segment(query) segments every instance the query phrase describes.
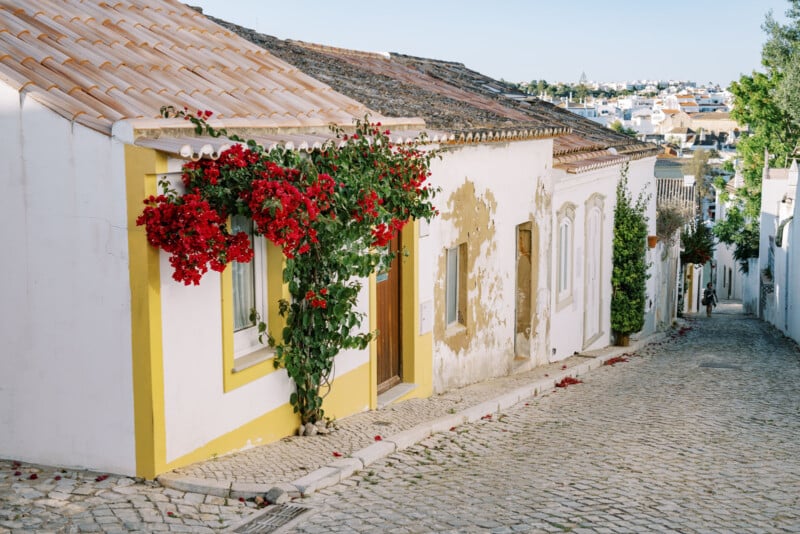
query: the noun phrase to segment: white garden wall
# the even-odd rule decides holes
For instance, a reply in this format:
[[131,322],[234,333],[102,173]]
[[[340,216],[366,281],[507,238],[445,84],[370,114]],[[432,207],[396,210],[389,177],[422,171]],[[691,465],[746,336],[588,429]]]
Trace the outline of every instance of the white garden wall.
[[123,146],[110,138],[69,122],[0,82],[0,128],[4,136],[0,148],[0,173],[3,177],[0,193],[0,246],[5,256],[0,284],[0,337],[4,342],[0,366],[0,457],[80,467],[87,466],[119,473],[134,473],[134,457],[130,322],[130,302]]

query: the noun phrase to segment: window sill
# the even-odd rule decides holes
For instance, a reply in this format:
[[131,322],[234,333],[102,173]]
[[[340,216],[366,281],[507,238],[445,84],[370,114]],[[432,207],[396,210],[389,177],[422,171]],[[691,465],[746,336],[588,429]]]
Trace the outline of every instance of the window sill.
[[562,310],[567,307],[573,303],[573,296],[571,293],[557,299],[556,310],[557,312]]
[[445,333],[445,337],[450,337],[464,334],[468,331],[465,325],[460,323],[452,323],[446,327]]
[[275,353],[273,349],[268,347],[262,347],[242,356],[235,358],[232,373],[238,373],[246,370],[268,360],[274,358]]

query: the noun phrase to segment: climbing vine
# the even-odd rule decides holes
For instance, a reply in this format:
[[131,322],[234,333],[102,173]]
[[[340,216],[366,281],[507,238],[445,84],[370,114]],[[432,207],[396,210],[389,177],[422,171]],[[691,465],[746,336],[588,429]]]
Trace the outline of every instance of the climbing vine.
[[162,182],[162,194],[145,199],[145,207],[136,224],[145,226],[149,243],[169,253],[174,279],[188,285],[197,285],[208,270],[221,271],[232,261],[249,262],[254,254],[246,233],[232,233],[228,219],[236,214],[252,219],[254,232],[281,247],[285,257],[283,277],[292,298],[279,301],[279,313],[285,320],[285,327],[268,342],[276,348],[275,366],[284,366],[297,388],[289,399],[304,424],[323,419],[322,399],[330,390],[334,359],[342,349],[365,348],[374,334],[360,330],[363,316],[356,306],[363,279],[375,271],[387,268],[393,257],[386,245],[413,219],[430,219],[437,214],[432,202],[436,190],[428,184],[430,162],[437,152],[423,149],[424,138],[412,144],[394,144],[379,122],[357,121],[351,134],[333,126],[335,139],[308,154],[278,148],[267,151],[251,140],[245,140],[209,125],[210,112],[202,111],[192,114],[169,107],[161,110],[164,117],[182,117],[193,122],[197,134],[224,136],[237,142],[215,159],[203,159],[183,165],[181,192]]

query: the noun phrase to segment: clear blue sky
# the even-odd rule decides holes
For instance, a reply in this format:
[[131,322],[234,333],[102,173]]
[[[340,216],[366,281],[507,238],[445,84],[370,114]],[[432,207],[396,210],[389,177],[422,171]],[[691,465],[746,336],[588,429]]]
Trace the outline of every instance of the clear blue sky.
[[780,21],[785,19],[787,0],[555,0],[293,0],[188,0],[190,5],[199,5],[206,13],[284,39],[288,38],[365,51],[399,53],[461,62],[470,68],[493,77],[517,82],[539,79],[577,82],[582,72],[594,81],[618,81],[640,79],[690,79],[700,83],[715,82],[724,86],[760,67],[760,54],[765,35],[760,27],[770,9]]

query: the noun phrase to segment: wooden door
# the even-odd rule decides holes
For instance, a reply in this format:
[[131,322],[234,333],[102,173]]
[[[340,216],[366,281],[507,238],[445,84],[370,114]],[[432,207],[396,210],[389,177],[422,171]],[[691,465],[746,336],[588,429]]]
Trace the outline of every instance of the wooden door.
[[[379,394],[401,382],[401,300],[400,296],[401,288],[401,263],[399,253],[392,262],[388,271],[377,274],[377,327],[378,331],[377,344],[377,386]],[[397,252],[399,248],[399,235],[390,244],[392,252]]]

